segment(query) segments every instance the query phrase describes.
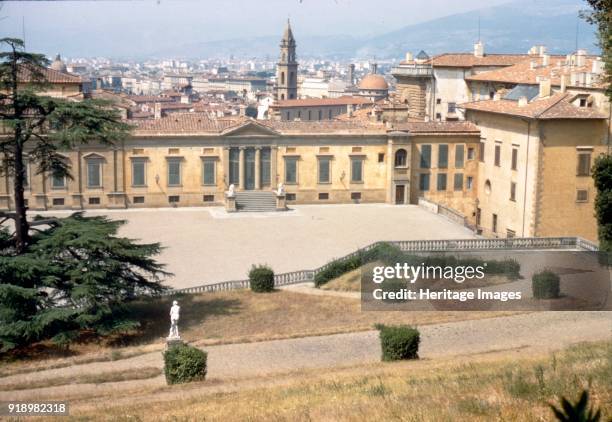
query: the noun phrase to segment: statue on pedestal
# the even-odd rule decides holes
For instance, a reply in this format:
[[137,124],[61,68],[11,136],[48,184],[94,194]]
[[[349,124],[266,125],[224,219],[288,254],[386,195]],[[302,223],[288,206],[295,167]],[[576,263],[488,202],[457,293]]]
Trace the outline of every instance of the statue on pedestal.
[[171,325],[169,334],[168,339],[171,340],[180,340],[180,337],[178,329],[178,323],[180,316],[180,307],[177,301],[173,301],[173,306],[171,307],[170,314]]
[[285,195],[285,190],[284,185],[282,182],[278,184],[277,195],[277,196],[281,196]]
[[234,197],[235,195],[235,186],[234,184],[230,184],[229,188],[227,192],[227,197]]

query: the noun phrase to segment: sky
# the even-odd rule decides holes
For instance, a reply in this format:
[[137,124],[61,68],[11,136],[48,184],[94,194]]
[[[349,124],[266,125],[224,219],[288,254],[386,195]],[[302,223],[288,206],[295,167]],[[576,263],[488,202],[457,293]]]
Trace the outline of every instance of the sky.
[[0,14],[0,37],[10,36],[22,38],[24,26],[26,43],[29,50],[42,52],[50,55],[60,52],[68,56],[127,56],[170,48],[175,44],[194,42],[281,35],[287,18],[291,17],[292,25],[301,36],[334,35],[346,35],[365,38],[381,34],[412,24],[448,15],[505,3],[509,0],[249,0],[146,0],[128,1],[4,1]]

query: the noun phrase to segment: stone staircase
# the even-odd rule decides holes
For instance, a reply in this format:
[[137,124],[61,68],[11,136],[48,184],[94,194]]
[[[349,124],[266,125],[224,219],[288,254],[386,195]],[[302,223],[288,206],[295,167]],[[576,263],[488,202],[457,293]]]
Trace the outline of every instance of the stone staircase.
[[242,191],[240,192],[236,192],[236,207],[238,212],[265,212],[276,211],[276,199],[275,194],[271,191]]

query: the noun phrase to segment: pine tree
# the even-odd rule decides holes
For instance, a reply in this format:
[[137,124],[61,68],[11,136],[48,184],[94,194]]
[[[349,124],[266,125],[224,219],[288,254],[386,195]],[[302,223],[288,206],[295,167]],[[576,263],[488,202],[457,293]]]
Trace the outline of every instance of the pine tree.
[[138,296],[156,294],[164,290],[160,280],[169,274],[152,258],[162,250],[159,244],[139,244],[129,239],[117,236],[117,231],[124,221],[112,221],[105,217],[86,217],[77,212],[70,217],[54,221],[49,228],[33,235],[27,252],[18,255],[0,256],[0,337],[1,349],[5,350],[43,340],[50,339],[57,343],[66,344],[85,330],[100,335],[133,329],[139,325],[137,321],[125,317],[124,306]]
[[8,130],[8,134],[0,137],[0,156],[3,160],[3,164],[0,168],[0,174],[11,177],[13,181],[15,212],[3,215],[14,220],[15,232],[15,248],[19,254],[26,250],[29,242],[30,229],[26,214],[24,195],[24,184],[26,177],[25,156],[29,156],[31,160],[37,163],[36,174],[48,173],[60,177],[71,178],[70,169],[63,156],[57,152],[62,149],[69,150],[79,144],[96,142],[109,145],[124,138],[129,132],[130,127],[121,121],[119,113],[106,102],[88,99],[81,101],[76,101],[46,96],[45,91],[49,84],[45,77],[44,67],[48,65],[48,60],[42,55],[24,51],[23,40],[3,37],[0,41],[0,47],[8,47],[8,51],[0,51],[0,125]]

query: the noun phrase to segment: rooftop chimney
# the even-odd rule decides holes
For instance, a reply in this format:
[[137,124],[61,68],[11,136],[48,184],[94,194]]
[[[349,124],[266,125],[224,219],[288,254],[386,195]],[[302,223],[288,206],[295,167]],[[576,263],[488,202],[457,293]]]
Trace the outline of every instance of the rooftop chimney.
[[482,58],[484,55],[484,46],[482,42],[480,41],[478,41],[478,42],[474,44],[474,56],[477,57]]
[[154,104],[154,118],[156,119],[160,119],[161,117],[161,103],[157,102],[155,103]]
[[567,86],[569,85],[570,81],[570,75],[568,74],[562,74],[560,78],[560,92],[562,93],[566,92]]
[[539,86],[539,97],[542,98],[549,97],[551,94],[551,80],[542,78],[540,81]]

